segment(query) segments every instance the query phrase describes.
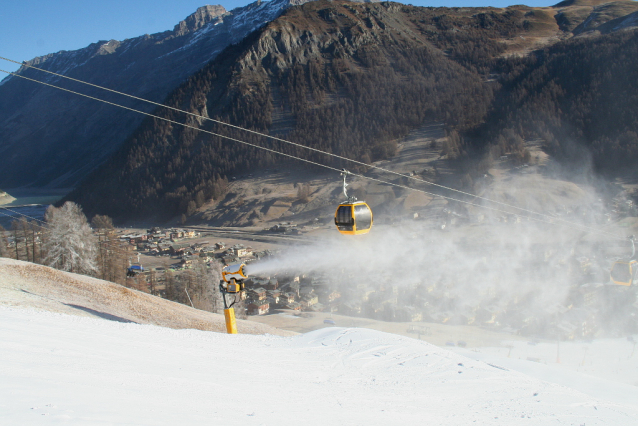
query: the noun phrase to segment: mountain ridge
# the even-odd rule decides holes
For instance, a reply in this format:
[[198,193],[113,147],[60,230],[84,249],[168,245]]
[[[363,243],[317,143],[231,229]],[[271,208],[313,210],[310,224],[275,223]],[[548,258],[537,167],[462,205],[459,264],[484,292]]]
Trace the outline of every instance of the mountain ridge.
[[[32,186],[37,187],[69,187],[74,185],[95,167],[113,154],[124,138],[141,123],[142,118],[102,105],[26,81],[10,75],[0,85],[0,180],[5,188]],[[25,63],[95,84],[107,87],[156,102],[162,102],[167,94],[187,77],[207,63],[229,44],[237,42],[260,26],[270,21],[291,5],[289,0],[275,0],[268,2],[256,2],[225,13],[217,7],[200,9],[175,26],[174,30],[119,41],[113,40],[93,43],[85,48],[73,51],[62,51],[39,57]],[[154,108],[143,102],[132,102],[115,95],[76,84],[23,66],[16,73],[115,102],[128,102],[127,106],[149,112]],[[26,164],[34,172],[28,175],[20,173]]]
[[[73,187],[97,166],[110,157],[133,130],[142,122],[142,118],[48,89],[9,76],[0,82],[0,184],[5,188],[28,187]],[[76,51],[63,51],[35,58],[27,63],[155,101],[160,103],[181,82],[211,60],[229,43],[236,43],[251,31],[272,20],[288,7],[302,5],[307,0],[275,0],[268,2],[257,2],[229,11],[216,6],[204,6],[177,24],[173,30],[124,40],[101,41]],[[551,8],[510,7],[509,11],[522,10],[538,14],[524,19],[537,29],[524,39],[503,40],[510,51],[523,55],[565,37],[588,17],[597,2],[576,1],[567,6],[563,2]],[[23,67],[18,73],[52,83],[61,82],[56,78]],[[64,82],[65,87],[81,89],[92,95],[104,96],[106,100],[120,102],[121,98]],[[154,109],[143,103],[131,102],[126,105],[149,112]],[[491,10],[487,8],[467,9],[479,15]],[[570,14],[572,9],[585,10],[584,14]],[[27,167],[34,172],[26,175],[19,171]],[[626,5],[637,3],[626,1],[609,3]],[[438,9],[441,17],[452,10]],[[551,28],[559,21],[560,32]],[[486,21],[480,25],[492,25]]]
[[[504,84],[489,77],[499,67],[518,66],[517,54],[544,39],[555,37],[559,24],[546,25],[554,17],[544,11],[528,7],[459,9],[424,9],[393,3],[362,5],[316,1],[289,10],[280,17],[225,51],[222,57],[211,62],[166,99],[168,105],[257,131],[275,134],[305,145],[367,163],[392,157],[396,151],[396,140],[428,121],[443,121],[449,132],[463,132],[480,126],[493,106],[493,95]],[[112,159],[79,186],[68,198],[83,205],[89,215],[99,212],[119,219],[157,215],[161,210],[164,219],[182,214],[190,215],[207,200],[222,196],[229,177],[242,171],[284,164],[271,155],[249,150],[171,124],[147,120]],[[258,137],[195,119],[187,119],[188,125],[258,144],[267,143]],[[280,143],[267,142],[268,147],[342,169],[346,165],[317,154],[309,155]],[[445,149],[454,157],[469,155],[477,144],[452,138]],[[523,154],[524,149],[512,139],[501,148]],[[178,115],[157,110],[158,115],[175,120]],[[532,55],[519,64],[532,63],[538,56]]]

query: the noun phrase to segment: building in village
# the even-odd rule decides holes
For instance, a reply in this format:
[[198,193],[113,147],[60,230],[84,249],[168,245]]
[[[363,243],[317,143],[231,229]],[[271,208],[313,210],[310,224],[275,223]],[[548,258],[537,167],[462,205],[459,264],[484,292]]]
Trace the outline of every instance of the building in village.
[[264,315],[269,313],[270,306],[269,302],[265,299],[261,300],[253,300],[247,304],[247,311],[248,315]]

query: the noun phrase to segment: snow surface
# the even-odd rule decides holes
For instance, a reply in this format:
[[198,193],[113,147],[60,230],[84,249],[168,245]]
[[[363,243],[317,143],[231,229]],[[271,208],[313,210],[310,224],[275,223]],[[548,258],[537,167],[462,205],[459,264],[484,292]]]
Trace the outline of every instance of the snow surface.
[[[358,425],[423,424],[434,425],[635,425],[638,407],[635,403],[594,397],[569,387],[546,381],[498,365],[499,360],[491,358],[490,363],[474,360],[418,340],[366,329],[330,327],[294,337],[231,335],[193,330],[179,330],[0,306],[0,424],[15,425],[66,423],[86,425],[101,424],[171,425],[178,424],[260,425],[309,425],[335,424]],[[575,387],[586,388],[591,378],[574,372]]]

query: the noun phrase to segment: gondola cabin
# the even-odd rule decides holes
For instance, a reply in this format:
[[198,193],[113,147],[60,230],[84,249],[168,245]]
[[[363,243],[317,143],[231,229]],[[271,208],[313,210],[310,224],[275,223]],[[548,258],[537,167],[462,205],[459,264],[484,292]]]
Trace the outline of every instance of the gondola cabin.
[[357,201],[350,203],[343,203],[339,205],[335,213],[335,224],[339,232],[346,235],[354,235],[365,234],[369,232],[373,223],[373,216],[370,208],[364,201]]
[[629,286],[638,284],[636,281],[636,274],[638,271],[638,262],[635,260],[628,261],[619,261],[615,262],[610,272],[610,278],[613,283],[617,285]]

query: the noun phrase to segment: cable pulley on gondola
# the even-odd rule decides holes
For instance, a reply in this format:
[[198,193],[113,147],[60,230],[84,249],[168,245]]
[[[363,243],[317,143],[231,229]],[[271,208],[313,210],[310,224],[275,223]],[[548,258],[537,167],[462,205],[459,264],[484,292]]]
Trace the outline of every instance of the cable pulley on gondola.
[[348,196],[346,178],[349,172],[344,169],[341,175],[343,178],[343,192],[346,200],[339,205],[335,213],[335,224],[339,232],[346,235],[354,235],[365,234],[369,232],[373,223],[373,216],[370,207],[363,201],[357,201],[356,197],[352,196]]

